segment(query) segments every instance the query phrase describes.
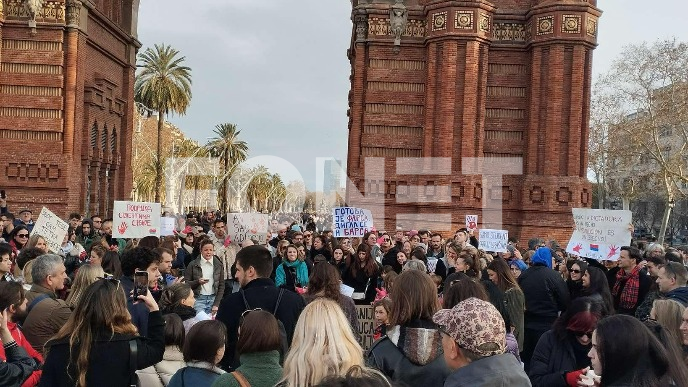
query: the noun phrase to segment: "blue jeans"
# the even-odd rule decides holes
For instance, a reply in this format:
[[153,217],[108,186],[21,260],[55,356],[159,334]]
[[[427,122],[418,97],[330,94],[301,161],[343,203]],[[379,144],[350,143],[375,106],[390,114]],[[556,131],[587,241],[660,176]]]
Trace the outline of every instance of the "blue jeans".
[[194,306],[195,311],[203,311],[210,315],[213,304],[215,299],[215,295],[199,295],[196,299]]

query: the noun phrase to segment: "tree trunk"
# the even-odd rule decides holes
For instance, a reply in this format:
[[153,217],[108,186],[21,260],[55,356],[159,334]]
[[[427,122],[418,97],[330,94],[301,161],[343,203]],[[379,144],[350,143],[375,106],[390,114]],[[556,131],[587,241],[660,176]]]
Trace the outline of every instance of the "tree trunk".
[[161,155],[163,123],[164,115],[163,111],[159,111],[158,114],[157,140],[156,159],[155,196],[155,202],[160,203],[161,192],[162,186],[162,170]]
[[224,214],[228,213],[229,189],[229,164],[228,149],[225,149],[224,162],[224,170],[223,183],[224,189],[223,206],[222,210]]
[[664,212],[660,229],[657,242],[660,244],[664,243],[665,236],[671,212],[671,208],[669,204],[669,203],[672,199],[670,198],[665,204]]

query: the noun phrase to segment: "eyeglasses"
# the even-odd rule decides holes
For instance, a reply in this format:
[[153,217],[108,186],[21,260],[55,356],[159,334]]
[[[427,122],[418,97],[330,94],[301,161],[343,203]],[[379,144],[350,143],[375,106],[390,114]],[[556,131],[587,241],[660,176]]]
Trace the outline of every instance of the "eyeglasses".
[[96,277],[96,279],[101,280],[107,281],[115,285],[116,285],[118,291],[120,284],[120,280],[116,279],[112,277]]
[[29,234],[17,234],[17,237],[22,238],[28,238]]
[[581,272],[581,270],[573,269],[570,270],[571,273],[580,274]]
[[585,336],[586,336],[591,339],[592,337],[593,332],[573,332],[576,337],[580,337],[581,338]]

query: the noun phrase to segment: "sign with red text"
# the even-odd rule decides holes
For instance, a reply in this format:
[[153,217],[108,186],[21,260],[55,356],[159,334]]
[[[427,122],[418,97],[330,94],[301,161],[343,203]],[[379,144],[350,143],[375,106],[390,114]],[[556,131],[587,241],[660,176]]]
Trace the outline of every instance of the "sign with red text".
[[267,214],[253,213],[231,213],[227,215],[227,231],[231,241],[239,245],[247,239],[256,240],[260,246],[266,244],[266,239],[269,227],[269,217]]
[[113,209],[113,228],[112,235],[116,238],[142,238],[148,236],[160,236],[161,205],[159,203],[143,202],[115,201]]
[[466,215],[465,218],[466,229],[469,231],[473,231],[477,229],[478,228],[477,223],[478,225],[478,215]]
[[45,240],[49,250],[55,253],[59,253],[61,246],[68,231],[69,224],[57,216],[45,207],[43,207],[39,216],[32,230],[31,235],[40,235]]
[[370,210],[353,207],[339,207],[337,208],[333,208],[333,233],[335,238],[346,237],[363,237],[365,234],[373,229],[373,216]]
[[632,235],[629,228],[632,222],[632,212],[627,210],[604,210],[596,209],[574,208],[572,211],[575,228],[567,246],[566,252],[579,256],[599,260],[608,260],[615,261],[619,259],[621,247],[630,245]]

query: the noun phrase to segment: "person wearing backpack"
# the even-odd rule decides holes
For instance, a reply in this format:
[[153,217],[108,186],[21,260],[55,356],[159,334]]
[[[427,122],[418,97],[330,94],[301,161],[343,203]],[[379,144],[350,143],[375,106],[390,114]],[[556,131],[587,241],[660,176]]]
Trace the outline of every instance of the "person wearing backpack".
[[287,347],[291,342],[297,321],[305,305],[304,298],[295,293],[278,288],[270,278],[273,269],[271,252],[262,246],[254,245],[241,249],[236,255],[236,279],[242,287],[240,291],[229,295],[221,301],[217,315],[216,320],[223,322],[227,328],[227,337],[226,350],[220,365],[223,369],[234,370],[240,365],[239,358],[235,357],[238,335],[238,330],[242,315],[247,310],[259,309],[273,313],[283,327]]
[[307,287],[308,283],[308,270],[306,262],[298,259],[298,251],[294,244],[286,247],[286,256],[281,264],[277,267],[275,280],[276,286],[295,292],[297,287],[300,288]]

